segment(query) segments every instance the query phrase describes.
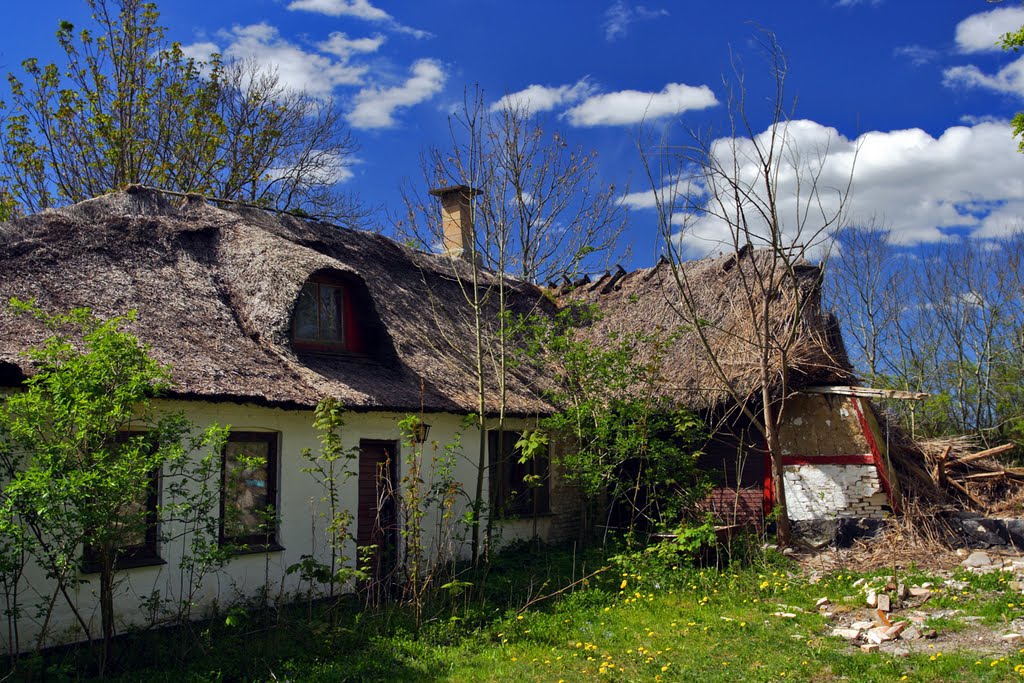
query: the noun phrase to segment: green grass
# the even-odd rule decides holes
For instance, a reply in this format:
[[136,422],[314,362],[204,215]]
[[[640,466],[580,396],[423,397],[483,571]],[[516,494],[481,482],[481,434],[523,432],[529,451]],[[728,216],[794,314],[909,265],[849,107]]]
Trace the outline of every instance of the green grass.
[[[906,657],[864,652],[828,635],[833,625],[814,608],[816,599],[827,596],[834,605],[859,606],[862,594],[853,584],[859,578],[881,576],[846,571],[827,576],[814,586],[776,556],[744,569],[701,570],[670,564],[664,556],[636,558],[594,577],[584,585],[520,612],[517,608],[530,596],[547,595],[584,573],[582,560],[564,552],[548,550],[529,556],[522,549],[475,578],[471,591],[435,602],[419,630],[404,610],[360,611],[356,599],[330,621],[322,605],[310,620],[299,606],[276,615],[253,613],[230,621],[219,618],[185,631],[165,631],[138,635],[123,647],[114,680],[185,681],[565,681],[785,681],[995,681],[1024,679],[1024,653],[983,657],[971,651],[944,650],[941,639]],[[931,623],[944,633],[964,627],[958,616],[973,615],[996,627],[1024,615],[1024,608],[998,578],[963,575],[967,589],[937,591],[927,609],[962,609],[961,614]],[[60,653],[36,665],[49,670],[48,680],[86,679],[74,653]],[[603,557],[589,556],[586,573],[600,567]],[[910,582],[941,579],[916,573]],[[795,613],[795,618],[776,617],[775,612]]]

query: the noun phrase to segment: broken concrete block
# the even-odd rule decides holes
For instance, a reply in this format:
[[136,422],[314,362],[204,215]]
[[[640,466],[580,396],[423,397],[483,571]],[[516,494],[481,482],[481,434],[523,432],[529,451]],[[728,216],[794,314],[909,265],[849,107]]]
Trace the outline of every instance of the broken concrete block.
[[865,578],[859,578],[851,585],[854,587],[858,587],[864,584],[866,580]]
[[868,607],[875,608],[877,605],[878,595],[873,591],[868,591],[866,595],[866,603]]
[[909,590],[909,595],[916,598],[927,597],[931,595],[930,589],[922,587],[910,587]]
[[787,612],[773,612],[773,616],[781,618],[791,619],[796,618],[797,615],[795,613]]
[[929,639],[933,639],[937,637],[937,632],[933,629],[927,628],[922,630],[922,634],[924,638]]
[[891,600],[889,595],[885,593],[881,593],[876,595],[876,605],[878,609],[882,611],[887,612],[891,611]]
[[896,595],[897,600],[901,601],[906,599],[909,595],[909,590],[907,585],[903,583],[898,583],[896,589]]
[[893,640],[893,637],[889,636],[887,632],[889,627],[880,626],[871,629],[866,632],[865,636],[868,642],[879,644]]
[[867,630],[876,626],[876,624],[872,621],[856,621],[849,627],[859,631],[863,631]]
[[879,650],[879,645],[874,643],[868,643],[866,644],[862,644],[860,647],[861,650],[867,653],[875,652]]
[[987,567],[993,564],[991,557],[986,552],[978,550],[971,553],[961,564],[963,567],[974,568]]
[[861,631],[856,629],[848,628],[836,628],[830,633],[834,637],[840,637],[852,641],[857,639],[860,637]]
[[909,625],[909,623],[905,621],[900,621],[895,623],[886,630],[887,635],[895,639],[899,637]]
[[822,597],[816,601],[816,606],[819,610],[830,605],[831,605],[830,599],[826,597]]
[[1000,637],[1002,641],[1012,644],[1018,644],[1024,641],[1024,635],[1017,633],[1008,633]]
[[900,639],[905,640],[918,640],[924,637],[920,628],[916,626],[909,626],[900,633]]

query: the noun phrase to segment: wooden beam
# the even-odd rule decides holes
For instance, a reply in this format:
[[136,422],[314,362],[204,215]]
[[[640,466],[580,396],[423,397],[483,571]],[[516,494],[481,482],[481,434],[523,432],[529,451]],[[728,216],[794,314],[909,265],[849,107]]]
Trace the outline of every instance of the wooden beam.
[[1013,450],[1017,445],[1013,443],[1008,443],[955,459],[952,464],[962,464],[1001,454]]
[[963,494],[981,510],[983,511],[987,511],[988,507],[986,503],[970,493],[965,486],[954,480],[949,479],[948,484]]
[[866,398],[905,400],[922,400],[928,397],[927,393],[863,387],[843,386],[824,386],[807,387],[797,390],[801,393],[852,396]]

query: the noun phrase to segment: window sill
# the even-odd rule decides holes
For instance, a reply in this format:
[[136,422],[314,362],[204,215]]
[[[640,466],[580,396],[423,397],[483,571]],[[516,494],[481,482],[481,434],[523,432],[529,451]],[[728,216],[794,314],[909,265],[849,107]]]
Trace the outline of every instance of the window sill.
[[[141,556],[121,558],[116,561],[114,567],[115,571],[166,565],[168,562],[157,555],[145,555]],[[81,574],[95,574],[100,573],[101,569],[99,562],[89,561],[91,562],[84,562],[81,568]]]
[[549,510],[547,511],[540,511],[536,513],[518,513],[495,516],[494,520],[499,522],[512,521],[531,520],[535,518],[539,519],[544,518],[554,517],[557,515],[553,512]]
[[236,542],[229,539],[221,540],[220,547],[222,548],[230,546],[237,556],[261,554],[276,552],[282,552],[286,549],[276,542],[268,543],[252,543]]

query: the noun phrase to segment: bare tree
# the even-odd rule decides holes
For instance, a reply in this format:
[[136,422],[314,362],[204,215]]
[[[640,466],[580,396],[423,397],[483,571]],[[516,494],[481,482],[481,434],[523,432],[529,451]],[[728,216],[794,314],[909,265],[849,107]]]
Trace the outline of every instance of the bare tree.
[[908,297],[906,286],[909,279],[890,241],[890,229],[873,219],[867,225],[846,227],[836,237],[837,248],[828,262],[825,291],[828,307],[836,313],[846,332],[844,338],[853,363],[870,386],[886,384],[897,375],[893,371],[899,364],[896,355],[899,319]]
[[[808,340],[804,317],[817,309],[821,271],[810,268],[806,257],[826,251],[833,233],[843,225],[853,168],[838,174],[827,164],[830,151],[828,140],[811,149],[801,149],[787,110],[785,86],[787,71],[786,57],[772,33],[761,33],[774,86],[767,130],[760,132],[749,117],[743,68],[734,58],[730,76],[724,79],[729,128],[721,139],[688,129],[689,144],[642,149],[648,177],[655,194],[662,243],[678,292],[680,322],[690,328],[698,338],[713,376],[706,379],[726,394],[764,438],[770,458],[777,505],[777,532],[780,545],[791,542],[778,422],[785,395],[793,352]],[[741,339],[734,330],[717,330],[701,305],[701,285],[690,278],[683,264],[688,255],[687,246],[714,233],[718,248],[733,253],[739,286],[732,303],[741,308],[745,323]],[[731,343],[744,345],[757,376],[753,391],[738,381],[736,371],[723,365],[721,337],[731,337]],[[820,279],[808,286],[808,275]]]
[[517,280],[535,283],[606,265],[616,250],[625,222],[625,210],[614,185],[599,184],[596,156],[568,147],[561,135],[546,136],[538,120],[523,107],[515,105],[492,111],[479,88],[466,94],[461,110],[449,119],[450,144],[431,148],[423,157],[423,174],[427,186],[461,193],[464,224],[473,226],[473,233],[462,237],[466,244],[454,244],[434,200],[413,186],[403,188],[407,215],[396,227],[400,235],[426,249],[450,251],[453,279],[458,282],[475,337],[473,349],[464,349],[454,340],[444,340],[472,366],[477,385],[479,456],[474,501],[473,558],[479,561],[484,538],[489,539],[495,510],[488,514],[484,536],[480,524],[486,505],[484,488],[488,472],[487,429],[504,431],[509,379],[509,345],[517,324],[511,314],[510,293]]
[[[549,135],[525,103],[504,98],[498,107],[488,106],[479,87],[466,95],[462,109],[450,122],[451,144],[429,148],[424,159],[424,175],[430,183],[467,184],[468,153],[477,156],[472,165],[477,184],[471,186],[479,191],[473,207],[477,256],[485,269],[536,284],[604,268],[615,258],[620,257],[620,237],[627,221],[620,188],[601,182],[596,153],[571,146],[558,131]],[[417,221],[408,217],[397,226],[400,234],[431,250],[444,241],[441,223]],[[430,205],[415,188],[406,187],[404,193],[416,207],[423,208]]]

